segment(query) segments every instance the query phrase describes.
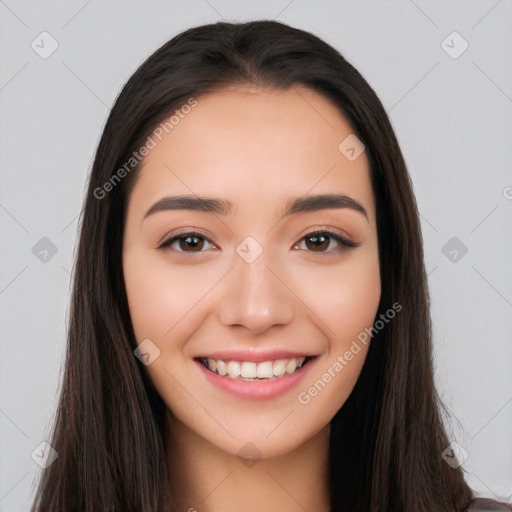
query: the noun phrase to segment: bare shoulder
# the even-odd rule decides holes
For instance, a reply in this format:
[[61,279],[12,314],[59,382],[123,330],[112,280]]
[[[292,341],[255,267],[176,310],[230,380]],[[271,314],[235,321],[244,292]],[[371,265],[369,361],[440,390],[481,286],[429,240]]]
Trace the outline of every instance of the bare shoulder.
[[512,511],[512,504],[506,502],[498,501],[488,498],[478,497],[473,499],[470,505],[464,512],[505,512]]

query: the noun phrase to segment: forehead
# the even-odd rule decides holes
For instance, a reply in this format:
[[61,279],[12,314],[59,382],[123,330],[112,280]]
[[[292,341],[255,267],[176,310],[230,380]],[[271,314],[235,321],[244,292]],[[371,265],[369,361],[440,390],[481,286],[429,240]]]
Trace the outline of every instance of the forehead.
[[198,96],[194,107],[178,110],[172,123],[162,124],[150,135],[153,147],[142,161],[137,182],[132,194],[137,202],[152,201],[168,193],[211,195],[227,198],[235,204],[253,202],[256,197],[259,205],[273,205],[292,195],[317,194],[338,192],[358,197],[372,217],[373,205],[368,160],[364,152],[352,162],[337,147],[354,132],[349,123],[336,106],[326,97],[306,87],[295,87],[283,90],[250,86],[234,86],[219,91]]

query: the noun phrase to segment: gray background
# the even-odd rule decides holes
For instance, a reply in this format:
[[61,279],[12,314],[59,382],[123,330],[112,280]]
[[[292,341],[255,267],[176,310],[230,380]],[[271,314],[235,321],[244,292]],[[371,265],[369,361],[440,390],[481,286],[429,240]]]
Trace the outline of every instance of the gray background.
[[[469,485],[479,492],[505,497],[512,495],[512,281],[511,277],[512,157],[512,0],[486,1],[260,1],[81,1],[56,2],[0,0],[1,36],[0,100],[1,104],[1,163],[0,228],[2,265],[0,279],[1,330],[0,471],[0,511],[27,511],[40,469],[30,455],[48,437],[64,352],[70,281],[77,222],[93,154],[109,109],[123,84],[145,58],[169,38],[187,27],[222,20],[276,19],[317,34],[342,52],[360,71],[376,91],[390,115],[412,177],[421,214],[434,323],[436,378],[439,392],[454,416],[449,422],[450,436],[470,454],[463,464]],[[32,41],[49,50],[51,41],[37,36],[45,30],[58,42],[58,49],[45,60],[31,48]],[[46,236],[58,251],[43,258],[36,249],[49,245]],[[454,59],[464,42],[450,34],[456,30],[470,46]]]

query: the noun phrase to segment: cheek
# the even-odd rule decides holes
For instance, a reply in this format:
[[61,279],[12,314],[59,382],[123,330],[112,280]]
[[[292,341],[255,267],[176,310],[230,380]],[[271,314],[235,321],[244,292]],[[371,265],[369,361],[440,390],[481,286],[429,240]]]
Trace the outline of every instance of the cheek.
[[318,315],[318,324],[328,341],[326,353],[318,363],[318,367],[302,385],[296,400],[302,405],[303,418],[317,418],[320,424],[327,424],[346,401],[358,379],[367,355],[371,338],[367,333],[373,325],[380,301],[381,289],[378,253],[375,246],[375,250],[360,251],[335,270],[328,268],[310,275],[302,273],[301,282],[318,282],[318,286],[308,288],[308,304]]
[[365,329],[370,329],[373,325],[380,298],[380,283],[378,272],[366,274],[364,279],[353,275],[353,286],[349,286],[349,279],[341,294],[339,289],[333,291],[332,300],[326,302],[322,319],[330,327],[323,330],[329,338],[328,351],[319,363],[317,368],[302,385],[296,400],[301,404],[304,421],[315,421],[322,425],[327,424],[345,403],[357,382],[366,358],[371,340]]
[[172,325],[173,312],[179,308],[179,303],[162,280],[162,272],[152,263],[134,250],[125,255],[123,262],[124,278],[133,328],[137,342],[147,338],[154,340],[160,338]]
[[377,312],[381,294],[380,272],[377,250],[369,249],[355,252],[349,255],[343,263],[335,267],[329,266],[306,269],[300,269],[298,285],[302,299],[315,314],[312,318],[318,318],[318,325],[329,341],[329,353],[345,351],[355,337],[366,328],[372,326]]
[[327,320],[333,331],[333,349],[338,351],[343,350],[366,328],[372,326],[377,312],[381,294],[380,273],[377,259],[366,262],[362,261],[359,265],[354,265],[344,273],[339,280],[330,288],[331,298],[331,305],[326,305]]
[[194,315],[194,306],[207,290],[208,277],[193,271],[193,266],[171,268],[165,262],[133,249],[125,254],[123,261],[124,278],[132,323],[137,342],[147,338],[154,340],[158,344],[173,338],[174,331],[189,324]]

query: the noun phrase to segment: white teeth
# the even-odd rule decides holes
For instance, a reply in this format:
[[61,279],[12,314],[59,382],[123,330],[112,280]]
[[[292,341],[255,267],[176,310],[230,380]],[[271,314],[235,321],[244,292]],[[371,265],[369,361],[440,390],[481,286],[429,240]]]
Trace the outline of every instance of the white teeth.
[[279,360],[274,362],[273,367],[273,374],[276,376],[283,376],[286,372],[286,366],[285,361],[281,360]]
[[235,361],[230,361],[227,366],[227,374],[232,378],[236,378],[240,376],[241,367],[239,363]]
[[296,368],[296,361],[295,359],[291,359],[286,365],[286,372],[289,374],[291,374],[295,372]]
[[256,366],[256,362],[243,362],[241,365],[241,376],[245,378],[253,378],[257,376]]
[[273,366],[272,361],[265,361],[267,362],[262,362],[257,365],[257,371],[256,376],[261,379],[262,378],[272,378],[273,376]]
[[[216,363],[216,370],[219,375],[224,376],[227,374],[227,369],[226,364],[225,362],[221,360],[217,360]],[[209,368],[215,371],[215,368]]]
[[211,358],[203,359],[206,366],[212,371],[222,376],[226,376],[233,379],[253,381],[257,378],[260,379],[271,379],[294,373],[296,370],[301,368],[306,358],[304,357],[298,357],[300,358],[282,359],[271,361],[256,362],[250,361],[230,361],[216,360]]

